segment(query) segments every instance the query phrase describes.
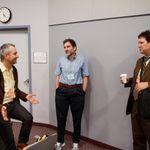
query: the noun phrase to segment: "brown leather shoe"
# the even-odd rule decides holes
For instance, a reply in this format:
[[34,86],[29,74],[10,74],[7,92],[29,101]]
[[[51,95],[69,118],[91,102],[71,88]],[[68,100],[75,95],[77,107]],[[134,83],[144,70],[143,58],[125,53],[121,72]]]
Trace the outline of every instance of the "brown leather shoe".
[[18,143],[17,146],[18,149],[21,150],[25,147],[29,145],[25,143]]

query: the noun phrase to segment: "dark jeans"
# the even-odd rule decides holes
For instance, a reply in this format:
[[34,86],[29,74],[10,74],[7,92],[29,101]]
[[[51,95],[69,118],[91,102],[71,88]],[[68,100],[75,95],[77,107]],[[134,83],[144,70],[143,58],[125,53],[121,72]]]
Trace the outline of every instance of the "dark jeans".
[[131,116],[132,127],[133,141],[133,149],[136,150],[146,150],[147,148],[147,143],[148,141],[149,148],[150,150],[150,119],[144,119],[142,118],[138,115],[134,116]]
[[64,137],[66,122],[69,106],[70,106],[73,119],[73,126],[74,130],[73,135],[73,142],[75,143],[79,143],[80,139],[81,131],[81,121],[84,105],[85,96],[85,92],[82,90],[82,86],[81,88],[60,88],[56,89],[56,96],[55,100],[56,104],[57,124],[57,131],[58,137],[57,141],[61,143],[65,142],[64,141]]
[[[8,117],[11,118],[16,119],[23,122],[22,123],[22,124],[20,132],[19,137],[18,143],[27,143],[29,139],[29,135],[32,127],[33,119],[32,115],[21,105],[19,101],[15,100],[14,101],[14,102],[7,105],[6,105],[8,113]],[[0,127],[0,135],[3,141],[5,146],[11,147],[12,144],[14,145],[14,137],[12,129],[12,125],[10,121],[3,121],[1,118]],[[14,149],[10,148],[12,149],[10,150],[15,150],[15,147]]]

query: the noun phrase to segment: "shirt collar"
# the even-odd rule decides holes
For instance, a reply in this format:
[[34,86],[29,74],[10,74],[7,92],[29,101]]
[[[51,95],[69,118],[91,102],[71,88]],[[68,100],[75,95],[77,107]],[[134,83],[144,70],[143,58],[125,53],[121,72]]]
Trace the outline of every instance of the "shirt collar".
[[142,56],[147,59],[150,59],[150,56],[144,56],[146,55]]
[[[5,71],[8,70],[0,60],[0,68],[3,73]],[[13,71],[13,68],[11,67],[10,71]]]
[[[71,61],[72,61],[76,59],[77,55],[76,53],[74,57]],[[71,60],[66,56],[65,55],[66,59]]]

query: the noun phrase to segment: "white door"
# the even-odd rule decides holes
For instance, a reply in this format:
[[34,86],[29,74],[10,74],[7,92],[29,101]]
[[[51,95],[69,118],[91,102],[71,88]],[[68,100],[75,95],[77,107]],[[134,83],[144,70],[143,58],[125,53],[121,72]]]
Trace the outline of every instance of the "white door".
[[[29,93],[29,83],[28,85],[26,81],[29,79],[29,62],[28,45],[28,34],[26,29],[14,29],[4,30],[0,29],[0,45],[4,44],[5,43],[11,43],[15,45],[17,49],[19,57],[16,64],[15,65],[18,71],[19,85],[18,85],[20,90],[25,91],[23,92]],[[25,106],[26,109],[30,111],[30,106],[29,102],[25,102],[27,103],[21,101],[22,105]]]

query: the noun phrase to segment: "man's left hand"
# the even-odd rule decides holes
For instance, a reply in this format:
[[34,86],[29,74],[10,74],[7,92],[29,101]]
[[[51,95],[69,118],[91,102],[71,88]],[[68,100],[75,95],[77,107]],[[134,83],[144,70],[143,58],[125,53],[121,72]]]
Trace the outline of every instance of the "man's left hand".
[[136,84],[135,87],[135,88],[137,92],[141,92],[140,91],[145,89],[148,88],[148,82],[140,82]]
[[39,104],[39,101],[32,96],[37,96],[34,94],[28,94],[26,97],[27,100],[33,104]]

